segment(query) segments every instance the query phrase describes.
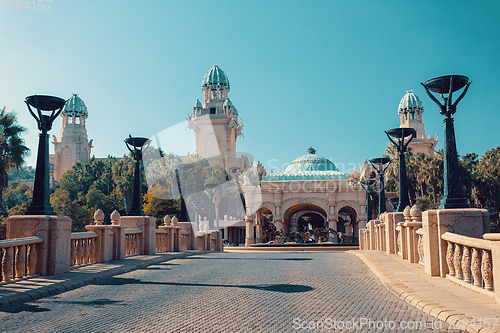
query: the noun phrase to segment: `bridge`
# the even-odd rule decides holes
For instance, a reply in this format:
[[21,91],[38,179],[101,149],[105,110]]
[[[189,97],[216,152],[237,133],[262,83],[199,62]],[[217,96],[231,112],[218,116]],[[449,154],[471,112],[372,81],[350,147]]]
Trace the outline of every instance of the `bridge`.
[[[446,247],[447,258],[453,261],[444,263],[450,271],[443,277],[427,273],[432,252],[419,240],[429,236],[419,232],[420,227],[429,231],[428,216],[406,213],[387,213],[360,232],[360,250],[332,249],[321,251],[298,250],[266,251],[256,248],[219,248],[220,238],[217,232],[208,232],[195,238],[176,221],[159,229],[148,229],[147,223],[116,227],[96,224],[86,233],[74,233],[70,235],[72,247],[63,261],[70,269],[59,274],[42,274],[59,268],[50,260],[39,263],[49,256],[41,247],[50,248],[51,237],[33,236],[1,241],[3,256],[2,269],[3,282],[0,286],[0,332],[69,332],[73,331],[108,332],[299,332],[323,331],[396,332],[499,332],[500,307],[496,302],[496,292],[493,282],[499,268],[496,235],[486,234],[482,239],[444,232],[439,236],[445,244],[452,244],[452,252]],[[476,252],[480,253],[480,276],[473,263],[478,260]],[[33,264],[32,249],[38,250],[37,263]],[[116,245],[122,243],[123,256],[117,255]],[[113,222],[128,223],[126,219],[114,216]],[[102,215],[96,214],[96,222],[102,221]],[[147,234],[150,238],[149,247],[145,247]],[[12,264],[10,269],[6,263],[9,259]],[[120,235],[122,241],[112,240]],[[467,249],[472,256],[469,263]]]

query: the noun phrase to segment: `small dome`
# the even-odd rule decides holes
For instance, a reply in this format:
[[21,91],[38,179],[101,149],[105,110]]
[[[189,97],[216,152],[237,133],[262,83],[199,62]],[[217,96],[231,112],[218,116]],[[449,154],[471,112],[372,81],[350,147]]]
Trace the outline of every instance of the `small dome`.
[[224,107],[229,106],[233,106],[233,104],[229,98],[227,99],[226,100],[223,105]]
[[237,111],[236,107],[233,107],[233,113],[234,115],[238,115],[238,111]]
[[312,147],[308,149],[309,154],[300,157],[291,162],[289,166],[285,169],[284,173],[294,173],[308,171],[338,171],[337,167],[331,161],[324,157],[319,155],[315,155],[316,151]]
[[399,105],[398,109],[398,113],[414,112],[418,109],[423,112],[423,105],[420,99],[414,94],[412,90],[411,90],[406,93],[400,102]]
[[219,65],[214,65],[205,75],[202,81],[202,89],[206,86],[211,86],[211,88],[215,90],[215,89],[225,87],[229,90],[230,88],[229,81],[227,77],[223,71],[217,66]]
[[199,100],[198,98],[193,107],[193,108],[197,108],[201,109],[202,107],[202,105],[200,101]]
[[77,94],[73,94],[67,101],[64,107],[64,108],[63,112],[67,114],[69,116],[83,116],[88,117],[87,107],[83,101]]

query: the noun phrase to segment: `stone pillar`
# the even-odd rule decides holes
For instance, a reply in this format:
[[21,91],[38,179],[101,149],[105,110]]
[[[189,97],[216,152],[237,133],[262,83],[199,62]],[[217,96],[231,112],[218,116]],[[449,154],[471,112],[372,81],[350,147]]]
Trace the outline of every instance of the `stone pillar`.
[[38,259],[36,271],[43,275],[56,275],[69,272],[70,268],[70,261],[71,219],[65,216],[33,215],[26,215],[24,216],[12,216],[7,219],[7,229],[6,238],[8,239],[38,236],[42,238],[43,242],[37,249],[37,255]]
[[177,224],[181,229],[179,232],[179,236],[182,231],[188,232],[188,245],[187,250],[194,250],[196,247],[196,238],[193,230],[192,223],[188,222],[178,222]]
[[95,225],[89,225],[85,226],[87,230],[95,232],[98,236],[95,241],[96,259],[96,263],[102,263],[107,262],[112,260],[112,252],[108,249],[114,245],[110,241],[109,237],[109,233],[112,227],[110,226],[103,225],[103,221],[105,216],[101,209],[99,209],[94,213]]
[[449,232],[465,236],[479,238],[483,236],[485,226],[489,225],[489,216],[487,210],[483,209],[467,208],[458,208],[456,209],[444,209],[424,211],[422,215],[423,230],[424,262],[425,272],[432,276],[438,276],[445,277],[448,272],[448,267],[446,263],[446,258],[447,242],[441,239],[442,234]]
[[247,215],[245,217],[246,231],[245,246],[249,246],[251,244],[255,244],[254,226],[251,216]]
[[403,222],[404,218],[403,213],[397,212],[393,212],[384,214],[385,226],[385,234],[386,252],[392,254],[396,254],[397,250],[397,238],[396,227],[399,222]]
[[[493,281],[500,281],[500,233],[486,233],[483,235],[483,239],[493,241],[491,255],[492,255]],[[500,304],[500,288],[494,288],[496,304]]]
[[142,247],[141,254],[148,255],[155,254],[155,246],[156,224],[156,220],[154,217],[144,216],[124,216],[120,218],[120,223],[125,226],[129,229],[133,229],[138,228],[142,230]]
[[124,231],[127,227],[124,225],[120,225],[120,213],[116,210],[111,213],[110,217],[112,222],[111,229],[113,233],[112,256],[112,260],[120,260],[124,258],[125,254],[125,235]]

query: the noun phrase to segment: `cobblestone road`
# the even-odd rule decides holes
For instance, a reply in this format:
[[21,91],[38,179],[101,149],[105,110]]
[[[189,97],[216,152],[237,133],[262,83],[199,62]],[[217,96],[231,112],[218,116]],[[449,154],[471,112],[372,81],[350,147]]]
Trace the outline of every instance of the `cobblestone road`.
[[[411,306],[390,293],[358,258],[346,252],[298,253],[217,253],[172,260],[120,275],[103,279],[84,287],[58,295],[0,310],[0,332],[279,332],[346,331],[375,332],[424,332],[433,331],[431,326],[438,320]],[[342,325],[349,327],[354,324],[355,329],[340,329]],[[447,325],[443,322],[441,331],[446,332]],[[385,328],[380,326],[384,319],[387,320]],[[373,329],[377,323],[380,329]]]

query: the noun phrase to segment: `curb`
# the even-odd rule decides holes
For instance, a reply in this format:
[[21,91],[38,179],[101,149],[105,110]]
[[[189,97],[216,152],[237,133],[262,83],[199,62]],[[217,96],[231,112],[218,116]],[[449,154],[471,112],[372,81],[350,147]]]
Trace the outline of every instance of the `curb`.
[[70,280],[68,280],[34,290],[3,297],[0,300],[0,308],[8,307],[28,302],[49,296],[52,296],[67,291],[73,290],[104,278],[125,273],[151,265],[175,259],[183,258],[195,255],[209,253],[212,251],[194,251],[192,252],[182,252],[172,255],[167,258],[161,256],[157,258],[148,259],[130,266],[126,267],[121,266],[100,272],[91,277],[86,277]]
[[[472,317],[453,309],[448,308],[428,298],[421,295],[403,283],[384,266],[372,258],[358,251],[347,251],[347,252],[360,258],[377,277],[388,290],[407,303],[440,320],[454,326],[458,324],[458,328],[461,328],[459,324],[460,320],[467,319],[470,323],[473,319]],[[465,331],[473,333],[491,333],[500,332],[500,331],[483,328],[478,329],[470,328],[468,327]]]

